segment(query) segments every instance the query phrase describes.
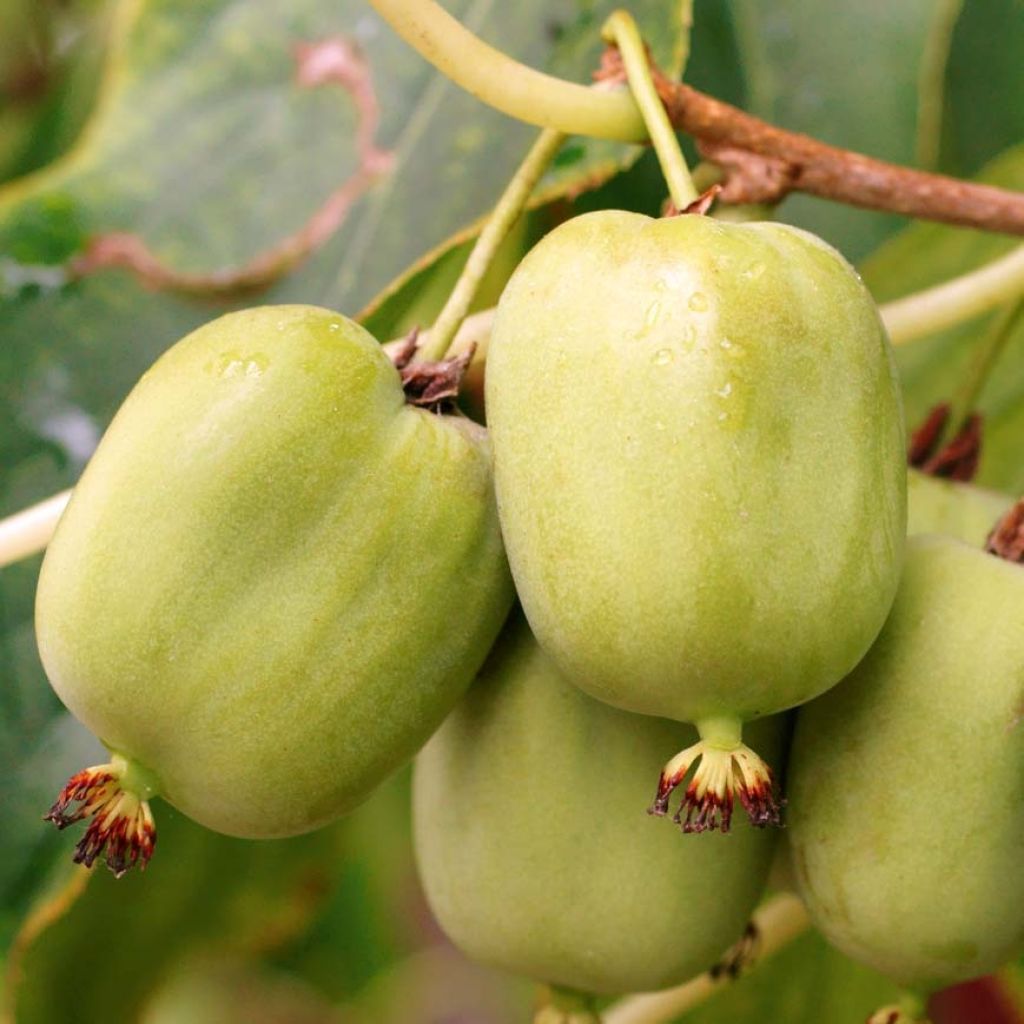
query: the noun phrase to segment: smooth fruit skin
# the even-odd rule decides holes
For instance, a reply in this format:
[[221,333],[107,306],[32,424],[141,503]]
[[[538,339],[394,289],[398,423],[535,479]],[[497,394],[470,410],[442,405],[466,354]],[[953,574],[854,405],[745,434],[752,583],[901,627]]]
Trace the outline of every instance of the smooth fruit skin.
[[569,678],[593,696],[627,710],[691,721],[722,716],[745,720],[800,704],[835,684],[861,658],[883,623],[897,585],[905,532],[905,457],[901,405],[889,345],[872,300],[853,271],[833,249],[804,231],[778,224],[724,224],[694,214],[656,220],[618,210],[576,217],[546,236],[521,263],[500,300],[488,357],[486,397],[502,528],[517,589],[536,637]]
[[469,421],[407,407],[397,372],[372,336],[340,314],[308,306],[282,306],[231,313],[198,329],[167,352],[143,377],[117,414],[77,487],[44,560],[37,598],[37,635],[46,672],[65,705],[112,749],[155,775],[160,793],[185,814],[218,831],[245,837],[280,836],[310,830],[351,808],[418,749],[461,695],[485,657],[512,601],[512,589],[500,541],[485,434]]
[[981,548],[999,519],[1009,510],[1013,502],[1011,498],[998,492],[957,481],[937,478],[911,468],[908,472],[908,486],[907,490],[908,512],[907,531],[909,535],[932,533],[955,537],[972,546]]
[[[623,712],[588,697],[561,677],[518,615],[513,617],[470,691],[416,759],[414,781],[414,838],[419,871],[430,906],[446,934],[465,953],[489,964],[541,981],[595,994],[653,989],[676,983],[710,967],[740,935],[763,888],[778,832],[753,829],[742,821],[731,834],[681,838],[647,818],[642,809],[650,787],[650,757],[663,756],[696,739],[692,726]],[[779,754],[784,721],[773,717],[753,730],[767,754]]]
[[986,973],[1008,960],[1024,939],[1024,875],[1020,868],[1024,824],[1024,569],[944,537],[919,537],[909,544],[905,571],[894,608],[876,644],[851,676],[829,693],[801,709],[789,769],[789,836],[797,882],[816,926],[843,952],[906,985],[932,989]]

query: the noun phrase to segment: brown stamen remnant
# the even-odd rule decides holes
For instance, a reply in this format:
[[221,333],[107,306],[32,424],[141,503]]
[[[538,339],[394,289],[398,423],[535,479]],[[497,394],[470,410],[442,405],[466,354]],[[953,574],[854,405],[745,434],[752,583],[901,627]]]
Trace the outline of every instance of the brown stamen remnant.
[[681,210],[677,208],[671,199],[666,200],[661,215],[666,218],[682,215],[696,215],[701,216],[706,215],[722,190],[722,185],[715,183],[694,200]]
[[1010,562],[1024,563],[1024,498],[1022,498],[1000,519],[986,540],[985,551]]
[[662,771],[655,800],[647,813],[661,817],[667,814],[671,794],[684,780],[692,767],[696,766],[681,803],[673,818],[684,833],[697,833],[719,829],[724,833],[730,830],[735,797],[739,799],[752,825],[758,828],[780,824],[783,801],[776,797],[772,770],[756,753],[741,743],[732,750],[721,750],[701,741],[675,756]]
[[950,404],[942,403],[932,408],[925,420],[912,434],[908,450],[908,464],[930,475],[965,482],[972,480],[976,474],[982,443],[982,418],[980,414],[974,413],[969,416],[956,436],[946,444],[941,443],[950,412]]
[[460,355],[434,362],[413,362],[416,353],[419,328],[414,328],[399,348],[393,352],[391,358],[399,372],[408,404],[441,412],[452,406],[458,396],[462,381],[475,353],[475,344]]
[[[653,80],[674,126],[694,138],[703,157],[721,167],[725,177],[721,200],[727,204],[778,203],[790,192],[797,191],[867,209],[883,210],[912,217],[1024,236],[1024,193],[895,165],[825,143],[806,135],[784,130],[680,82],[673,81],[652,64]],[[609,46],[602,56],[602,65],[594,78],[616,82],[626,80],[617,48]]]
[[753,920],[747,924],[741,937],[723,956],[720,960],[709,969],[708,973],[713,980],[727,979],[735,980],[753,964],[757,957],[761,943],[760,931]]
[[295,47],[297,84],[310,88],[333,83],[346,90],[354,102],[359,119],[356,134],[357,166],[350,176],[334,190],[304,225],[243,265],[202,273],[189,273],[166,266],[138,235],[127,232],[112,232],[96,236],[69,264],[70,275],[80,278],[103,269],[117,267],[131,271],[148,287],[209,297],[229,296],[262,289],[293,269],[326,242],[343,224],[352,206],[393,163],[392,153],[379,148],[374,141],[379,123],[379,110],[367,60],[355,43],[343,37],[337,36]]
[[121,787],[121,772],[113,765],[108,764],[85,769],[70,778],[44,819],[51,821],[61,830],[81,820],[91,818],[85,834],[76,847],[74,862],[90,867],[105,849],[107,866],[118,878],[137,865],[143,870],[153,853],[156,840],[155,824],[147,801]]

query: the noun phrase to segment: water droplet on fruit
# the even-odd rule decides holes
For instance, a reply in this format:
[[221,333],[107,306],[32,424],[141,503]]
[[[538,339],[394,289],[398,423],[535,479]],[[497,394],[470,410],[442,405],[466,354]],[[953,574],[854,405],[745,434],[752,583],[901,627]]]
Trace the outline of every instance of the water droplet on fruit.
[[685,347],[690,347],[697,341],[697,328],[692,324],[687,324],[684,328],[682,334],[682,340]]
[[674,358],[672,350],[667,348],[663,348],[656,351],[651,361],[656,365],[663,366],[672,362]]
[[219,376],[223,378],[233,378],[242,376],[250,378],[259,378],[269,365],[269,361],[265,354],[257,353],[247,356],[243,356],[239,353],[234,351],[221,354],[217,371]]
[[329,326],[329,330],[333,332],[339,331],[341,327],[340,323],[332,322]]
[[656,301],[647,308],[644,324],[646,329],[652,327],[657,322],[661,308],[660,302]]
[[681,288],[684,281],[684,275],[678,270],[670,269],[663,271],[657,282],[661,287],[676,291]]
[[751,279],[756,279],[762,276],[766,268],[765,264],[761,262],[756,262],[749,267],[745,272],[745,276]]
[[723,398],[728,398],[732,392],[732,386],[731,382],[726,382],[722,387],[716,390],[716,395]]
[[707,310],[709,306],[709,301],[706,295],[700,292],[695,292],[690,297],[688,303],[689,308],[696,312],[702,312]]

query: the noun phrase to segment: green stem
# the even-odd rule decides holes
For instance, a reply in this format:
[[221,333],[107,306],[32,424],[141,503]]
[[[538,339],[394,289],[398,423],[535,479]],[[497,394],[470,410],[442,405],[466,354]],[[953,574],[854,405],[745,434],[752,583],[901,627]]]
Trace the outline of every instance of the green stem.
[[976,405],[980,394],[994,366],[1013,334],[1024,312],[1024,296],[1002,310],[974,350],[965,375],[952,400],[950,410],[939,446],[955,438],[964,426]]
[[653,146],[655,150],[673,202],[678,210],[682,210],[698,197],[679,143],[664,106],[655,87],[646,50],[635,21],[629,13],[618,9],[607,20],[602,29],[602,36],[606,42],[614,43],[619,50],[633,96],[640,110]]
[[522,64],[482,41],[432,0],[370,0],[371,4],[396,33],[451,80],[484,102],[520,120],[566,132],[630,142],[642,141],[647,137],[643,121],[631,96],[625,92],[598,91],[545,74]]
[[503,193],[478,238],[454,288],[417,355],[422,360],[440,359],[447,353],[462,322],[465,318],[481,281],[501,244],[520,215],[532,191],[565,139],[564,133],[549,128],[542,131]]
[[[602,1014],[603,1024],[665,1024],[678,1018],[706,1001],[730,983],[728,979],[705,973],[679,986],[659,992],[628,996],[607,1007]],[[782,893],[767,900],[753,915],[753,922],[759,936],[758,960],[748,969],[755,970],[759,964],[793,941],[809,929],[810,923],[806,910],[798,897],[789,893]]]
[[899,345],[947,328],[977,316],[1024,294],[1024,244],[1011,250],[1008,254],[973,271],[934,287],[882,305],[879,311],[894,345]]

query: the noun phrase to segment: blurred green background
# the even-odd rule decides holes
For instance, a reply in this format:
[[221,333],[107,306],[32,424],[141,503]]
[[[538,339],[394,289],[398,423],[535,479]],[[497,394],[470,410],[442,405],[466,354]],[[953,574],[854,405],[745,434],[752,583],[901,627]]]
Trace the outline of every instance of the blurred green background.
[[[432,318],[457,275],[473,233],[534,133],[483,106],[440,77],[358,0],[0,0],[0,517],[73,484],[118,404],[144,369],[180,335],[222,311],[256,302],[304,301],[360,313],[383,341]],[[120,880],[70,865],[71,837],[54,833],[39,820],[68,774],[99,756],[99,746],[63,710],[47,685],[34,647],[32,606],[38,557],[0,570],[0,1012],[17,1024],[345,1022],[501,1024],[529,1019],[532,987],[473,965],[448,946],[429,917],[415,878],[409,839],[407,772],[402,772],[348,819],[313,835],[276,843],[248,843],[211,834],[159,805],[160,852],[145,875]],[[687,81],[783,126],[890,160],[1024,187],[1024,30],[1022,0],[861,0],[696,0]],[[299,228],[356,169],[359,110],[338,86],[305,87],[296,81],[295,45],[336,35],[355,41],[366,55],[380,115],[374,141],[393,161],[349,209],[339,229],[298,267],[255,294],[219,297],[148,287],[121,269],[75,277],[68,263],[96,235],[131,230],[173,271],[200,275],[243,265]],[[1011,248],[1011,239],[928,225],[796,197],[778,215],[820,233],[858,264],[881,301],[963,272]],[[701,1021],[858,1024],[892,989],[809,935],[689,1018]],[[540,234],[576,211],[611,206],[656,213],[664,194],[652,154],[612,144],[573,139],[545,180],[542,199],[510,238],[479,302],[490,306],[516,261]],[[445,5],[485,38],[530,64],[585,82],[598,63],[600,25],[615,4],[601,0],[453,0]],[[1012,341],[980,400],[988,425],[979,480],[1010,492],[1024,491],[1024,337]],[[910,424],[949,393],[986,322],[982,319],[899,351]],[[948,996],[935,1009],[936,1024],[1019,1019],[1021,972],[1010,967],[997,982]],[[677,3],[637,0],[629,4],[662,67],[679,72],[686,36]],[[1005,1002],[1001,1016],[984,1017],[988,998]]]

